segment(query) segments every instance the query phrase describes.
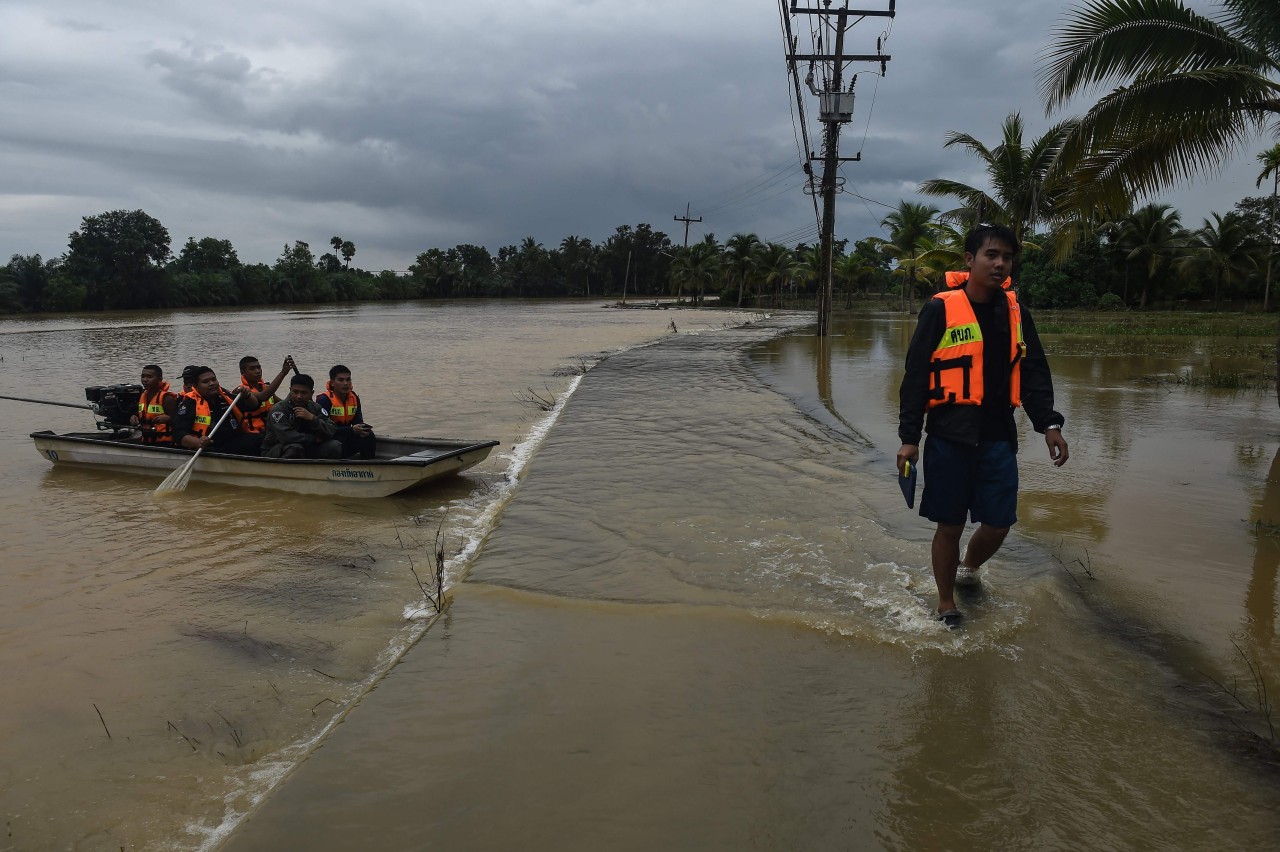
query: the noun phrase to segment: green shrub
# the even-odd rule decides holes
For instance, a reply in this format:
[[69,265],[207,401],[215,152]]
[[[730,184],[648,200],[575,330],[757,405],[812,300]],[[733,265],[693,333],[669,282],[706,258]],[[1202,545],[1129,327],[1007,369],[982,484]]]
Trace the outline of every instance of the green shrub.
[[1096,310],[1103,311],[1120,311],[1127,310],[1124,302],[1120,296],[1114,293],[1106,293],[1099,298],[1096,304]]

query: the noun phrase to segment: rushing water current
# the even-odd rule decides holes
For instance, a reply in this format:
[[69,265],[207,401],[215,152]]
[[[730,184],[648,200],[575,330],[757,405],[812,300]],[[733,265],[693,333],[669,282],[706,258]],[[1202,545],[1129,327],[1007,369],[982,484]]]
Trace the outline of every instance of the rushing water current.
[[[0,324],[2,393],[73,402],[87,385],[124,380],[150,359],[174,370],[193,358],[227,371],[246,352],[270,365],[288,352],[316,375],[338,359],[352,367],[370,419],[382,433],[500,439],[503,453],[453,483],[401,499],[336,502],[195,484],[178,498],[152,499],[154,481],[48,468],[25,435],[36,428],[82,429],[88,414],[8,402],[0,443],[10,485],[1,495],[4,560],[0,583],[0,801],[11,849],[227,846],[231,848],[820,849],[1269,848],[1280,830],[1273,758],[1249,667],[1276,685],[1275,596],[1280,487],[1273,400],[1134,380],[1205,366],[1197,346],[1163,344],[1119,354],[1081,340],[1048,340],[1073,459],[1054,470],[1038,435],[1023,433],[1021,524],[993,565],[962,633],[933,622],[927,523],[902,507],[893,476],[897,377],[912,322],[899,316],[850,318],[825,345],[798,314],[749,319],[708,312],[605,311],[587,305],[457,304],[152,315]],[[433,621],[410,569],[426,577],[438,533],[448,556],[453,605]],[[534,395],[560,401],[550,413],[528,404]]]

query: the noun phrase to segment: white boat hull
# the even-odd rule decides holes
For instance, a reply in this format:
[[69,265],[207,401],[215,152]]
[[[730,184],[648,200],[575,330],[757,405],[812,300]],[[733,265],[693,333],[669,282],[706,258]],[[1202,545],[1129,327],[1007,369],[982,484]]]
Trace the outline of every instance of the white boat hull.
[[[383,497],[397,494],[466,470],[487,458],[497,441],[472,442],[444,439],[378,437],[378,458],[371,460],[341,460],[277,459],[202,453],[191,473],[192,482],[206,482],[335,497]],[[31,434],[38,452],[56,466],[80,467],[123,473],[164,477],[190,460],[191,451],[139,444],[135,439],[121,439],[88,434],[57,434],[45,431]]]

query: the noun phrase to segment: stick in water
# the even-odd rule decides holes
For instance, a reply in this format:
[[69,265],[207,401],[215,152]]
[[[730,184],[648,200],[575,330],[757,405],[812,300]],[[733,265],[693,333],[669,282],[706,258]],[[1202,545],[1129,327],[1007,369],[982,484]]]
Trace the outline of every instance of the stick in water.
[[[158,495],[183,491],[187,486],[195,463],[205,447],[201,446],[184,465],[168,475],[153,494]],[[211,439],[217,431],[230,416],[243,391],[238,391],[229,406],[208,434]]]

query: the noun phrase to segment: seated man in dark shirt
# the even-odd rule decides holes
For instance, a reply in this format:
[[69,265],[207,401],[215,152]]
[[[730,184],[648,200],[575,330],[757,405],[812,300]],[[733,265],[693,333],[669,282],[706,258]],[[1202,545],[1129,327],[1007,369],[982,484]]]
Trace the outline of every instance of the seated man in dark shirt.
[[368,424],[364,422],[360,400],[353,388],[351,372],[346,366],[339,364],[331,368],[329,381],[325,392],[316,397],[316,401],[338,427],[337,438],[343,443],[342,458],[374,459],[376,449],[376,437]]
[[[241,425],[244,414],[258,406],[256,397],[246,391],[235,399],[222,389],[212,368],[203,365],[190,371],[194,388],[179,399],[173,423],[173,432],[176,445],[191,450],[205,449],[217,452],[246,455],[256,455],[258,442],[250,436],[245,435]],[[220,428],[215,428],[229,407],[232,412]]]
[[263,455],[274,458],[318,458],[339,459],[342,455],[342,443],[334,437],[338,428],[313,399],[314,380],[307,374],[296,374],[292,379],[287,397],[274,405],[266,417],[266,432],[262,447]]

